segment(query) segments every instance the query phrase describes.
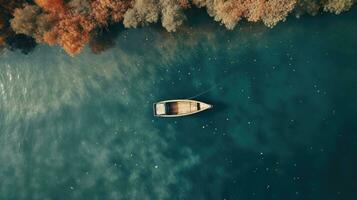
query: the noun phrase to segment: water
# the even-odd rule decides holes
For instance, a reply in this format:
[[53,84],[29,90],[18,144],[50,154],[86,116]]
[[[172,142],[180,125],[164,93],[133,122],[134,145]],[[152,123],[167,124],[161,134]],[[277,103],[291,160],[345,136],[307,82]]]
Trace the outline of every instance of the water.
[[[351,200],[357,198],[357,138],[356,133],[357,103],[357,40],[357,8],[340,16],[324,15],[317,17],[304,17],[298,20],[292,18],[272,29],[257,25],[242,24],[236,31],[227,31],[217,24],[209,21],[206,16],[197,16],[178,34],[168,34],[156,27],[148,27],[134,30],[124,30],[119,34],[116,47],[99,55],[93,55],[88,50],[74,58],[68,57],[60,48],[41,46],[29,55],[7,52],[0,57],[0,199],[254,199],[336,199]],[[212,110],[186,118],[160,119],[152,117],[152,103],[160,100],[189,97],[213,87],[213,90],[197,98],[216,106]]]

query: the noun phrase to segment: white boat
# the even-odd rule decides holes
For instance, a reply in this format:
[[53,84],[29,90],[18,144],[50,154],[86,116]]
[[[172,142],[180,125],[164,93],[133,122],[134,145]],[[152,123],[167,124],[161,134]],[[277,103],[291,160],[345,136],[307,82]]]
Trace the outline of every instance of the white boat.
[[178,99],[174,100],[170,100],[162,101],[158,102],[153,105],[154,111],[154,116],[161,117],[177,117],[191,115],[212,108],[213,106],[209,104],[202,102],[194,100],[182,99]]

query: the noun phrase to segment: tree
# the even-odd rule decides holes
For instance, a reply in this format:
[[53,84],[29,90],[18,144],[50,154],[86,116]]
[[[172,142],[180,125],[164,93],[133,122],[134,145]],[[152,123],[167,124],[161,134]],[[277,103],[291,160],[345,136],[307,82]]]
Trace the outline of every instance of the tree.
[[[17,47],[21,48],[21,44],[28,44],[25,42],[15,43],[15,38],[24,41],[30,38],[23,35],[29,36],[35,39],[37,43],[47,43],[50,45],[59,45],[63,47],[66,52],[73,56],[79,53],[88,42],[94,52],[100,52],[113,45],[113,40],[105,41],[106,37],[98,33],[98,30],[102,30],[123,21],[124,26],[128,28],[134,28],[152,23],[156,23],[160,21],[163,27],[169,32],[174,32],[183,22],[186,18],[183,11],[194,5],[201,8],[205,8],[210,16],[215,20],[223,24],[229,29],[234,29],[241,20],[245,20],[251,22],[261,22],[269,27],[273,27],[279,22],[285,20],[289,13],[294,12],[297,17],[304,13],[316,14],[320,11],[332,12],[338,14],[349,9],[357,0],[33,0],[0,0],[0,48],[7,46]],[[17,33],[20,37],[15,37]]]
[[24,52],[28,52],[33,49],[34,45],[33,40],[32,38],[26,37],[23,35],[18,35],[14,32],[10,26],[10,22],[9,21],[12,17],[12,15],[15,9],[23,7],[25,4],[30,2],[30,0],[0,0],[0,50],[6,47],[12,50],[20,49]]

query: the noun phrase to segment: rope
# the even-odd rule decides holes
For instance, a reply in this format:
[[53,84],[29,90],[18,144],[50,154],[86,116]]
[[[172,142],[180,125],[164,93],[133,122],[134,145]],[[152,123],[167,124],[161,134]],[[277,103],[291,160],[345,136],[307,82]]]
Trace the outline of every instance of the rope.
[[210,88],[196,95],[189,98],[187,99],[192,99],[200,96],[207,93],[212,90],[219,85],[221,84],[219,83],[217,84],[216,84]]

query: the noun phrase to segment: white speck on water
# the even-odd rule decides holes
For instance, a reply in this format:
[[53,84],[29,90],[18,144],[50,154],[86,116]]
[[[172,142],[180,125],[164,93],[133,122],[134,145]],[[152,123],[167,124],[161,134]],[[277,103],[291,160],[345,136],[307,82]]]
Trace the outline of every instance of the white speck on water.
[[155,165],[154,168],[156,169],[160,166],[157,165]]

